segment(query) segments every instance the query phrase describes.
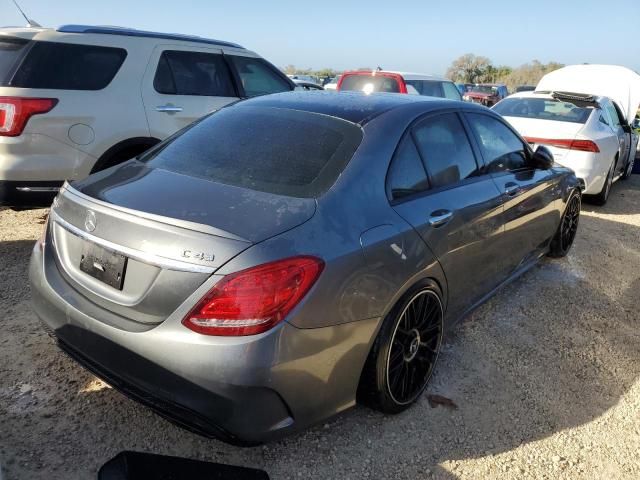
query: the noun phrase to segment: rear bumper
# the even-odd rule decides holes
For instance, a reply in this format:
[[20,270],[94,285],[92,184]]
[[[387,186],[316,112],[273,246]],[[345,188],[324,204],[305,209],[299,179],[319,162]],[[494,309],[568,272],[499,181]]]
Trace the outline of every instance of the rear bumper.
[[612,159],[605,159],[602,154],[595,154],[587,152],[569,151],[561,158],[556,158],[556,162],[574,171],[577,178],[583,181],[585,186],[583,193],[589,195],[594,195],[599,193],[602,189],[611,164]]
[[172,421],[195,432],[234,444],[247,445],[270,441],[323,420],[353,405],[361,371],[379,323],[378,318],[318,329],[299,329],[285,322],[265,334],[248,337],[206,337],[192,332],[180,324],[181,315],[171,316],[160,325],[139,327],[134,332],[109,325],[97,319],[100,308],[83,297],[65,283],[47,249],[36,245],[30,264],[30,277],[34,310],[65,352],[93,373],[130,397],[148,406]]

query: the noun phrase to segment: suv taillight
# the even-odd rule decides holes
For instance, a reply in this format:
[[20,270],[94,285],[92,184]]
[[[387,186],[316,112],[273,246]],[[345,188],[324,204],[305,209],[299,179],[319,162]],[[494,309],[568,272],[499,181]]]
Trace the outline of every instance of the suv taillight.
[[0,136],[19,136],[23,131],[30,117],[37,114],[47,113],[57,104],[58,100],[51,98],[35,98],[13,97],[0,97]]
[[287,315],[302,299],[317,280],[324,267],[324,262],[319,258],[308,256],[297,256],[264,264],[225,276],[207,293],[182,321],[183,325],[194,331],[205,335],[224,336],[240,336],[253,335],[267,331],[282,321]]

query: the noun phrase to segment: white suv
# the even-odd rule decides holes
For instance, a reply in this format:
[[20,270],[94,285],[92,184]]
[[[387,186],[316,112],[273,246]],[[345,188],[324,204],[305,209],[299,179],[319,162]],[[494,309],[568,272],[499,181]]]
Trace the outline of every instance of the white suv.
[[70,25],[56,29],[30,28],[0,28],[0,205],[24,206],[48,204],[63,181],[80,179],[133,157],[202,116],[241,98],[291,90],[296,87],[282,72],[256,54],[232,43],[189,36],[159,33],[113,27]]

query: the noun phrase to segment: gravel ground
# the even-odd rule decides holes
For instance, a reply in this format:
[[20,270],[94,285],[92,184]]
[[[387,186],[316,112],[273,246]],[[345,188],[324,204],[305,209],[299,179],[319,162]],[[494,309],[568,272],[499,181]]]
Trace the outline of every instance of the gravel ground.
[[262,447],[242,449],[193,435],[176,427],[104,385],[67,358],[49,340],[30,311],[26,264],[33,244],[41,229],[38,220],[45,211],[0,211],[0,459],[6,479],[92,479],[100,464],[126,448],[263,468],[275,479],[291,478],[352,479],[362,478],[515,479],[639,479],[640,471],[640,316],[637,312],[640,293],[640,175],[615,185],[607,207],[585,205],[575,246],[566,260],[545,260],[472,314],[449,334],[429,391],[453,399],[459,409],[431,408],[426,398],[400,416],[388,417],[360,407],[294,437]]

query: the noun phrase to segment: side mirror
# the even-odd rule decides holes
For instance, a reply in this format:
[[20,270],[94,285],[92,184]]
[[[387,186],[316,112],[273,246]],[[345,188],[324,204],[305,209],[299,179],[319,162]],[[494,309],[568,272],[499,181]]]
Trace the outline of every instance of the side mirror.
[[533,161],[536,167],[546,170],[550,169],[554,164],[554,158],[552,153],[547,147],[540,145],[542,146],[538,146],[533,155]]
[[628,124],[624,123],[626,124],[622,124],[622,128],[625,133],[631,133],[632,131],[632,127]]
[[633,122],[632,124],[632,128],[636,129],[640,129],[640,118],[636,118]]

